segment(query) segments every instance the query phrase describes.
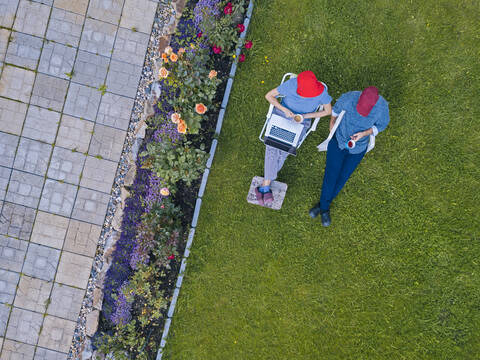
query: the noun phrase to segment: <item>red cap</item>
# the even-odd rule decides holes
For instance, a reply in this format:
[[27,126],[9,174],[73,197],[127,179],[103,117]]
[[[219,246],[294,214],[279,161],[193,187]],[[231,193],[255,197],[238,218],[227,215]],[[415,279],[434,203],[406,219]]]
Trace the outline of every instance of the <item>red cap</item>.
[[315,97],[320,95],[324,90],[324,85],[319,81],[317,79],[315,75],[312,71],[305,71],[298,74],[297,79],[297,92],[300,96],[305,97]]
[[378,90],[375,86],[371,86],[364,89],[361,94],[356,107],[357,112],[364,117],[368,116],[370,112],[375,105],[379,97]]

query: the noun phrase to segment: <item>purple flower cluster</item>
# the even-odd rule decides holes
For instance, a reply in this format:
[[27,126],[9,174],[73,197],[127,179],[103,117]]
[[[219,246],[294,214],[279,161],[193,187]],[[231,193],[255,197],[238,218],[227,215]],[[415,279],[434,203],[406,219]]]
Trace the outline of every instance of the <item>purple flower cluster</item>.
[[115,310],[111,316],[111,321],[116,325],[126,325],[131,319],[131,313],[132,303],[128,301],[128,300],[124,294],[125,290],[128,285],[128,281],[125,281],[120,288],[117,299],[115,303]]
[[193,20],[191,19],[182,17],[179,22],[177,26],[177,31],[175,36],[171,40],[170,45],[175,53],[177,52],[180,47],[188,48],[190,44],[196,39],[196,33],[197,31]]
[[117,303],[115,296],[119,294],[121,286],[127,281],[132,272],[130,265],[130,261],[135,245],[134,241],[138,224],[141,222],[141,216],[145,211],[142,199],[145,195],[148,178],[150,171],[140,167],[139,158],[137,161],[137,174],[132,187],[132,196],[126,199],[126,205],[122,222],[122,232],[112,255],[112,263],[106,274],[104,291],[105,297],[103,310],[106,318],[112,320],[112,315],[116,313]]
[[173,112],[173,110],[167,114],[167,118],[165,122],[155,131],[153,135],[153,139],[157,142],[162,142],[166,140],[173,143],[173,144],[177,144],[183,139],[183,135],[177,131],[177,125],[173,123],[173,122],[169,120]]
[[193,11],[194,17],[194,21],[193,19],[195,25],[198,30],[203,32],[202,23],[206,17],[215,18],[220,14],[220,10],[218,8],[218,4],[220,0],[199,0],[195,7]]
[[154,173],[152,172],[149,177],[146,196],[144,200],[145,200],[145,208],[146,212],[150,212],[151,209],[155,203],[159,202],[165,197],[161,195],[160,191],[164,186],[163,179],[159,177]]

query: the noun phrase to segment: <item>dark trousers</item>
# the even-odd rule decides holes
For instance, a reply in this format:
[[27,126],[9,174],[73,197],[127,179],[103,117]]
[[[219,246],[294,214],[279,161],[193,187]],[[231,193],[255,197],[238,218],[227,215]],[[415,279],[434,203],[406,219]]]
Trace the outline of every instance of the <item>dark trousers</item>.
[[328,144],[327,152],[327,156],[324,176],[320,201],[320,208],[324,211],[328,210],[332,201],[339,193],[366,153],[366,150],[358,154],[351,154],[345,149],[339,149],[335,134]]

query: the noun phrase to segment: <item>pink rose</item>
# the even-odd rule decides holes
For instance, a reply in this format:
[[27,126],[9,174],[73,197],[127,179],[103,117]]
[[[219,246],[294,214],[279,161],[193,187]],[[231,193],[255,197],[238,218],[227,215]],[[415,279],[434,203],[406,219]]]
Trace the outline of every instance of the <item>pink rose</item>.
[[245,26],[242,24],[238,24],[237,27],[239,32],[241,33],[245,31]]
[[227,4],[224,9],[224,14],[228,15],[232,13],[233,9],[232,3],[231,2],[227,3]]
[[249,40],[249,42],[248,40],[245,44],[245,48],[249,49],[252,48],[253,44],[253,42]]
[[175,257],[174,253],[173,255],[172,253],[168,258],[169,260],[173,260]]
[[220,54],[222,52],[222,48],[220,47],[218,47],[214,45],[212,48],[213,52],[216,54]]
[[246,57],[245,54],[241,54],[239,57],[239,62],[244,62]]

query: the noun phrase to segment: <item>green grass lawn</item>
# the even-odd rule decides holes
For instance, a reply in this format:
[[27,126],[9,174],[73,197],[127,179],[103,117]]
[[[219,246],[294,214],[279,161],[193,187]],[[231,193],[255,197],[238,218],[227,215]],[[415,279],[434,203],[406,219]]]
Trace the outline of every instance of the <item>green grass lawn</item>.
[[[272,0],[257,1],[248,37],[254,40],[254,47],[238,71],[203,204],[194,243],[166,349],[165,359],[205,360],[322,359],[480,359],[480,169],[480,4],[476,1],[389,1],[385,0],[357,1]],[[296,158],[290,156],[278,178],[289,186],[282,210],[278,212],[247,204],[246,197],[252,176],[263,175],[264,146],[257,140],[268,108],[264,93],[278,85],[283,73],[313,70],[328,86],[334,100],[345,92],[375,84],[390,104],[391,123],[378,137],[375,149],[367,155],[331,207],[332,225],[327,229],[308,217],[308,209],[319,200],[326,153],[318,153],[315,148],[328,134],[328,119],[321,120],[318,131],[307,139]]]

